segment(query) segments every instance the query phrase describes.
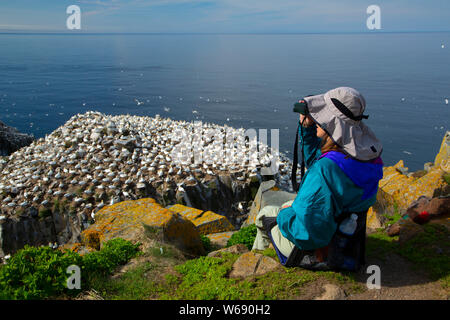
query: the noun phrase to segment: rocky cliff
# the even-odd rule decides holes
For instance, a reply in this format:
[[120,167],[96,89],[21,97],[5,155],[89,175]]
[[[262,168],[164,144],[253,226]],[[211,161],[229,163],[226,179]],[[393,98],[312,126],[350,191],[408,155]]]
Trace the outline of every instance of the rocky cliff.
[[29,145],[34,141],[34,137],[27,134],[21,133],[16,129],[8,126],[0,121],[0,156],[7,156],[25,146]]
[[96,112],[74,115],[68,122],[50,134],[15,152],[1,161],[0,188],[0,256],[14,251],[26,244],[41,245],[50,243],[58,245],[80,241],[80,232],[94,222],[96,213],[105,206],[124,201],[151,197],[164,206],[178,203],[203,210],[210,210],[227,217],[236,228],[246,217],[251,201],[265,177],[261,171],[275,159],[279,170],[272,176],[282,188],[289,188],[290,161],[254,139],[246,138],[244,130],[198,122],[175,121],[158,117],[110,116]]

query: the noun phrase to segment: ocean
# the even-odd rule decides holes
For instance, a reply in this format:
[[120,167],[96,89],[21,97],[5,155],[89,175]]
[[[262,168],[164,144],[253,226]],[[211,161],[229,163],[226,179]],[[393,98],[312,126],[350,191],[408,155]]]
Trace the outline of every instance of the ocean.
[[339,86],[350,86],[360,91],[366,97],[368,120],[364,120],[382,142],[384,148],[382,156],[385,165],[393,165],[402,158],[411,171],[422,169],[425,162],[433,161],[439,149],[445,131],[449,130],[450,106],[446,100],[450,98],[450,33],[356,33],[346,34],[0,34],[0,120],[36,137],[43,137],[64,123],[75,114],[93,110],[109,114],[126,114],[168,117],[178,120],[209,122],[237,127],[261,129],[279,129],[281,150],[291,158],[298,118],[292,111],[293,104],[305,95],[318,94]]

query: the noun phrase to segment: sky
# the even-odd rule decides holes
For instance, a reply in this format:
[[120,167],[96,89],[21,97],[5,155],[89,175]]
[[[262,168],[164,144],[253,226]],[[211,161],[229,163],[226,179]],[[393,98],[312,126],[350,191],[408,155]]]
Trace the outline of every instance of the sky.
[[[304,33],[327,32],[403,32],[426,31],[450,31],[450,0],[271,0],[0,0],[0,32],[34,32],[141,33]],[[80,7],[81,30],[68,30],[65,23],[69,16],[65,11],[69,5],[76,5]],[[368,30],[366,23],[369,16],[366,9],[372,4],[380,7],[381,30]]]

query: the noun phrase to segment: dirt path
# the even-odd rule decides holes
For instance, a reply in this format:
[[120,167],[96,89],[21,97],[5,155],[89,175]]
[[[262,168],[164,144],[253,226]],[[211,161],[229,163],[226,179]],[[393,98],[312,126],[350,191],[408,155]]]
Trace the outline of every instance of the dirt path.
[[[439,281],[433,281],[423,272],[414,268],[410,262],[395,254],[390,254],[383,260],[373,258],[367,261],[369,265],[379,265],[381,272],[381,289],[377,289],[367,290],[361,293],[349,296],[348,300],[431,300],[442,299],[446,300],[450,298],[450,291],[443,288]],[[364,272],[358,275],[358,279],[362,284],[366,284],[367,278],[371,275]]]

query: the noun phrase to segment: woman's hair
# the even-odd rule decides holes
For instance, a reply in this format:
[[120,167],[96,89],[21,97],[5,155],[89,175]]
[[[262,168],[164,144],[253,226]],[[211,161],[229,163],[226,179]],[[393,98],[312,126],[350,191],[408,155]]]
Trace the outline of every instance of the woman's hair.
[[341,149],[331,138],[327,133],[326,138],[322,140],[321,149],[321,153],[323,154],[330,151],[341,151]]

